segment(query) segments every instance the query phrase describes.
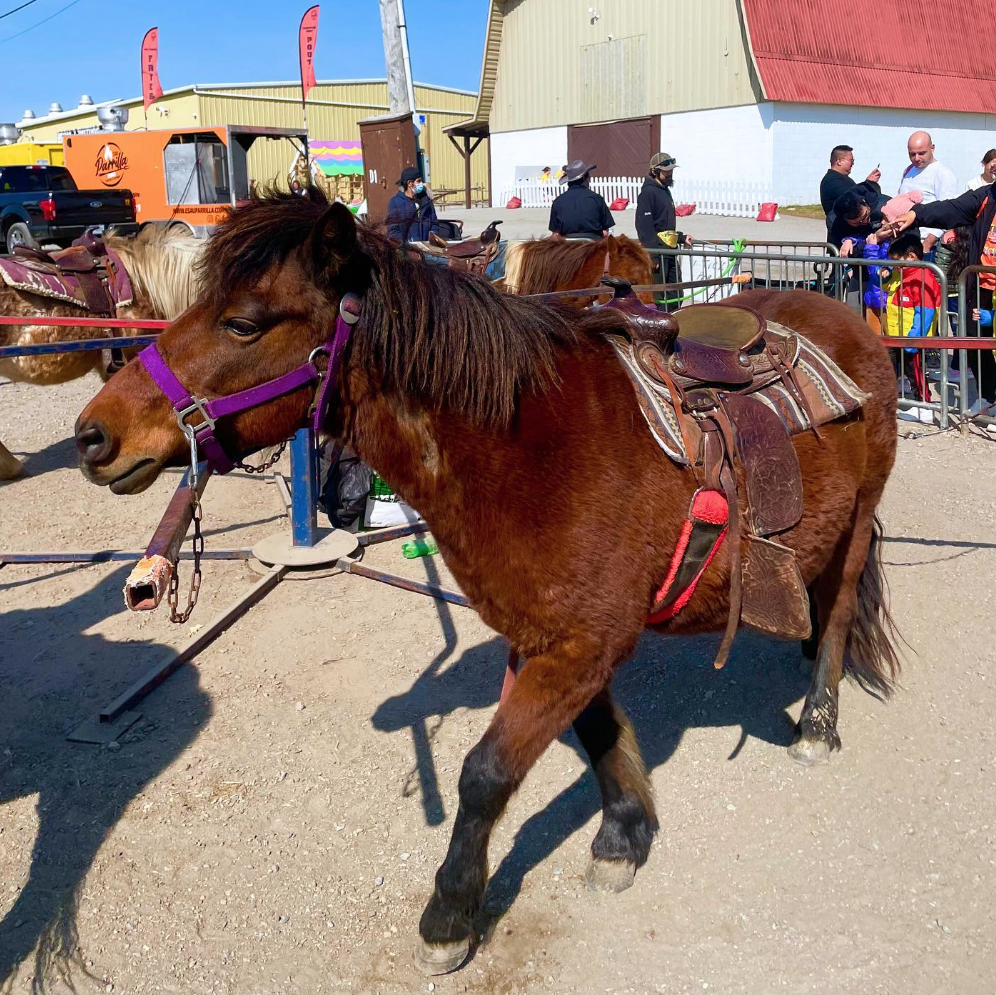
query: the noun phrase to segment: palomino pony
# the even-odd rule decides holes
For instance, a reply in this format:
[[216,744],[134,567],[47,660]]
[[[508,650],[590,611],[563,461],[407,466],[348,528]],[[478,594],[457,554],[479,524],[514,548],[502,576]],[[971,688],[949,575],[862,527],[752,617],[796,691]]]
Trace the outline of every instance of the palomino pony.
[[[188,235],[148,226],[135,238],[107,236],[106,244],[117,253],[129,275],[134,295],[132,304],[118,309],[115,317],[141,319],[173,319],[186,310],[197,296],[200,285],[195,264],[205,242]],[[61,326],[45,325],[46,316],[88,316],[83,308],[8,287],[0,280],[0,314],[15,316],[39,316],[39,324],[18,326],[0,326],[0,346],[17,345],[109,337],[109,331],[97,327]],[[59,354],[0,359],[0,375],[11,380],[46,386],[64,383],[96,370],[106,379],[106,370],[100,349]],[[0,480],[12,479],[21,473],[21,464],[0,441]]]
[[[451,572],[480,615],[525,658],[517,679],[462,768],[453,837],[420,923],[419,960],[432,974],[454,969],[466,958],[488,877],[487,843],[507,801],[548,745],[572,725],[591,760],[603,797],[603,818],[592,846],[589,882],[615,890],[628,886],[646,858],[658,824],[649,780],[632,729],[609,691],[613,672],[633,651],[676,543],[696,484],[691,472],[666,459],[643,424],[630,382],[603,332],[621,332],[627,320],[616,310],[577,311],[500,293],[484,281],[415,260],[377,232],[358,225],[346,208],[320,198],[278,195],[237,208],[212,237],[204,261],[206,295],[159,337],[159,359],[195,397],[227,395],[294,372],[344,322],[337,309],[360,315],[341,363],[318,404],[332,397],[324,428],[350,445],[426,517]],[[778,538],[793,550],[819,612],[819,650],[792,753],[804,763],[826,759],[837,746],[838,683],[844,673],[886,694],[899,666],[889,636],[875,513],[896,454],[896,379],[884,349],[866,324],[844,305],[812,293],[758,291],[741,296],[770,319],[790,326],[827,352],[868,396],[863,409],[792,440],[803,473],[804,509],[800,523]],[[76,435],[84,475],[118,494],[142,491],[168,466],[186,464],[190,449],[169,401],[138,360],[110,380],[79,416]],[[309,384],[217,423],[216,439],[232,457],[278,443],[301,425],[315,399]],[[731,555],[724,542],[686,609],[658,630],[671,635],[722,630],[730,604]],[[547,492],[552,477],[564,499],[557,514],[549,514]],[[635,492],[645,499],[635,506],[622,497]]]

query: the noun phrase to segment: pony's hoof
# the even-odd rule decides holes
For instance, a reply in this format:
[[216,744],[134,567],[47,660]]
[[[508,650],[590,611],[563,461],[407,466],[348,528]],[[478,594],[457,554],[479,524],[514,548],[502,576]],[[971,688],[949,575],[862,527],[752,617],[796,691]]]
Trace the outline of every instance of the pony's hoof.
[[608,893],[619,893],[631,887],[635,879],[636,868],[634,863],[627,861],[612,861],[593,858],[589,860],[586,871],[585,878],[589,890]]
[[443,975],[456,970],[464,964],[470,954],[470,940],[466,940],[441,944],[430,944],[420,937],[416,943],[415,956],[416,965],[425,974],[430,976]]
[[808,739],[799,737],[789,748],[788,753],[791,759],[802,766],[812,767],[828,763],[831,751],[829,744],[824,739]]
[[16,459],[12,459],[9,461],[0,462],[0,481],[7,481],[16,479],[24,475],[24,468],[22,463]]

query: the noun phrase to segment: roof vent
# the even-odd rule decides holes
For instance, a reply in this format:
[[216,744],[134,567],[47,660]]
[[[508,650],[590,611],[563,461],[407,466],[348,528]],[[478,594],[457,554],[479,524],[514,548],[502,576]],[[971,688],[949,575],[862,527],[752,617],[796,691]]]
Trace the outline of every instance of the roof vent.
[[92,98],[89,94],[83,94],[79,99],[79,107],[89,107],[94,105],[94,102]]
[[2,123],[0,126],[0,145],[7,145],[16,143],[20,136],[20,131],[14,123]]
[[96,109],[97,116],[103,130],[108,131],[122,131],[129,118],[129,112],[127,107],[121,106],[101,106]]
[[28,120],[35,119],[35,113],[30,109],[25,109],[22,116],[22,120]]
[[63,109],[60,103],[56,101],[54,101],[49,105],[48,114],[61,113]]

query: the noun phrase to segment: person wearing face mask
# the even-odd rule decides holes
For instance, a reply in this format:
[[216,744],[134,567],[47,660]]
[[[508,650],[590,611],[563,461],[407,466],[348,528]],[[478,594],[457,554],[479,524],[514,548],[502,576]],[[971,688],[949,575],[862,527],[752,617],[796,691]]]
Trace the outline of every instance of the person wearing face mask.
[[[692,245],[692,236],[676,231],[676,217],[675,206],[671,191],[673,184],[673,172],[678,164],[674,157],[662,152],[654,155],[651,160],[648,174],[638,197],[636,207],[636,231],[641,244],[648,249],[673,248]],[[653,256],[655,282],[670,283],[680,282],[680,271],[677,257],[672,256]]]
[[430,233],[443,234],[431,199],[428,195],[425,184],[417,167],[407,167],[402,173],[397,183],[399,190],[389,201],[386,221],[388,236],[399,242],[428,241]]

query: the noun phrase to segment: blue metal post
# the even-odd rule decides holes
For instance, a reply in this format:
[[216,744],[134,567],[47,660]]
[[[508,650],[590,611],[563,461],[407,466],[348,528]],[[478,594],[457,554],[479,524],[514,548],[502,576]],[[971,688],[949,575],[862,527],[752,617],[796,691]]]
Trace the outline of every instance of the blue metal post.
[[313,429],[301,428],[293,437],[290,444],[291,470],[291,512],[292,540],[294,546],[314,546],[317,542],[317,514],[316,509],[317,487],[317,452]]

